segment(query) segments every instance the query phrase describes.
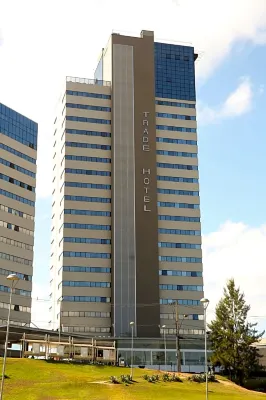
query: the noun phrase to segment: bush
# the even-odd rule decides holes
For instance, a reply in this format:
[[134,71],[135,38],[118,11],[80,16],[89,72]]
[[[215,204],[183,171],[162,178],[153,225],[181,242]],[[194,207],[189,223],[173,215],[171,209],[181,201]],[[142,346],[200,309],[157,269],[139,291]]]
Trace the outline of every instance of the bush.
[[114,376],[111,376],[110,379],[111,383],[115,384],[119,384],[119,383],[118,379]]
[[144,379],[144,380],[148,381],[149,377],[146,373],[143,377]]
[[173,382],[182,382],[182,379],[177,375],[174,374],[172,375],[170,380]]
[[132,382],[133,380],[132,381],[132,376],[130,375],[121,375],[121,382],[124,383],[128,384]]
[[[202,373],[203,374],[195,374],[189,377],[188,380],[193,382],[202,383],[206,382],[206,374]],[[217,381],[214,374],[208,374],[208,382],[217,382]]]
[[163,381],[166,382],[170,381],[170,374],[168,373],[164,373],[162,377]]

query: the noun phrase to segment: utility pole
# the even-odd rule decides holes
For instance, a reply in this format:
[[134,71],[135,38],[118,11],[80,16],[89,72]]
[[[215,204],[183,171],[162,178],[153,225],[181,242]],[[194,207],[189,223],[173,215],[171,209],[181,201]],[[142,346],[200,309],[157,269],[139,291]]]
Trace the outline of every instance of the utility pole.
[[177,372],[181,372],[181,354],[180,347],[179,328],[179,315],[178,304],[176,300],[174,303],[174,315],[176,331],[176,360]]

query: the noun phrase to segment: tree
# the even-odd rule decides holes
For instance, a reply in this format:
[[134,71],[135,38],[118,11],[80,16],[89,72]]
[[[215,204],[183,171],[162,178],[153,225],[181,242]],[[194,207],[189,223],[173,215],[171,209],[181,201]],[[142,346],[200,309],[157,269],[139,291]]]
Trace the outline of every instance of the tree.
[[243,385],[245,379],[251,374],[254,369],[258,368],[259,362],[259,356],[257,348],[252,345],[260,340],[264,333],[259,333],[256,329],[257,323],[248,323],[247,318],[250,306],[246,304],[244,293],[240,293],[240,288],[236,288],[234,279],[230,279],[224,289],[223,296],[216,307],[215,318],[209,326],[213,353],[211,360],[214,365],[220,366],[229,374],[230,378],[241,385]]

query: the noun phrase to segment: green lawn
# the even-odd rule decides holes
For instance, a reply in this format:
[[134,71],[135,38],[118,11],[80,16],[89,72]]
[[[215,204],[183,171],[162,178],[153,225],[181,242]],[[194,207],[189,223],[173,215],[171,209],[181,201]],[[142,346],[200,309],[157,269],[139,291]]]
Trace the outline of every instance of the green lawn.
[[[182,383],[167,383],[159,382],[154,384],[146,382],[142,377],[146,370],[134,369],[134,377],[137,382],[128,386],[121,384],[115,385],[100,383],[104,381],[108,381],[110,376],[114,375],[118,377],[122,374],[130,374],[130,369],[126,368],[104,367],[49,363],[42,361],[27,359],[8,359],[7,364],[6,375],[10,378],[5,380],[4,400],[63,400],[67,399],[76,400],[80,399],[101,400],[136,400],[141,399],[150,400],[170,400],[174,399],[187,400],[205,400],[204,393],[205,388],[204,384],[192,383],[185,381]],[[221,383],[214,383],[209,386],[210,391],[209,400],[243,400],[243,398],[253,400],[266,399],[266,395],[249,392],[225,381]]]

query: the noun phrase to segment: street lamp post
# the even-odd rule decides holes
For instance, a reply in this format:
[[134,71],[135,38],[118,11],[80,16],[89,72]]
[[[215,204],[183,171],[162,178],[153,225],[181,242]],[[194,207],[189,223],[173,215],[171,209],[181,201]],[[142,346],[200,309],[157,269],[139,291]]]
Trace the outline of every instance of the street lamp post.
[[207,298],[203,298],[199,301],[203,304],[204,310],[204,322],[205,340],[205,370],[206,388],[206,400],[208,400],[208,367],[207,348],[207,317],[206,319],[207,309],[209,304],[209,300]]
[[10,318],[12,302],[12,297],[13,291],[19,279],[19,277],[15,274],[11,274],[7,276],[7,279],[12,282],[11,283],[9,301],[8,317],[7,321],[6,334],[5,345],[3,362],[2,373],[1,387],[0,396],[0,400],[2,400],[3,396],[4,383],[5,375],[6,363],[8,344],[9,330],[10,322]]
[[163,325],[162,327],[164,334],[164,354],[165,352],[164,357],[165,355],[164,359],[165,357],[165,372],[166,370],[167,359],[166,344],[166,325]]
[[130,323],[132,333],[131,340],[131,378],[133,381],[133,354],[134,338],[134,324],[135,324],[133,321],[131,322]]

